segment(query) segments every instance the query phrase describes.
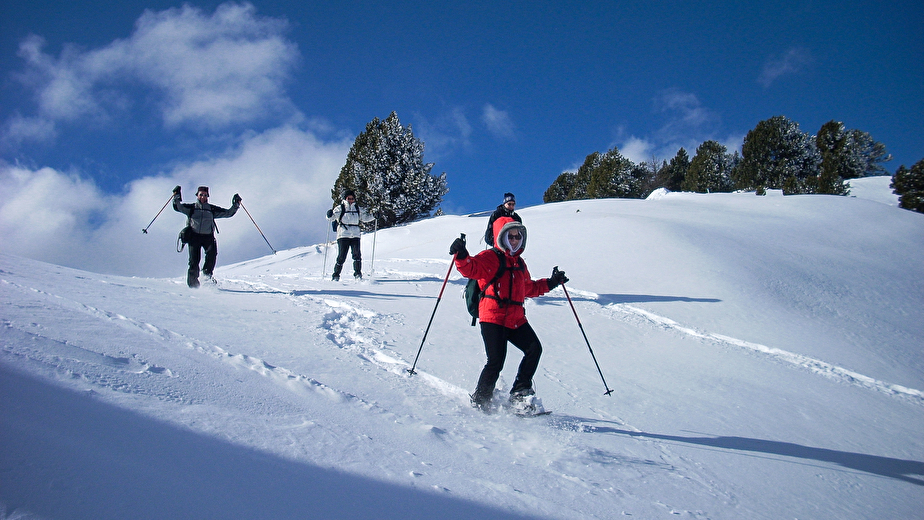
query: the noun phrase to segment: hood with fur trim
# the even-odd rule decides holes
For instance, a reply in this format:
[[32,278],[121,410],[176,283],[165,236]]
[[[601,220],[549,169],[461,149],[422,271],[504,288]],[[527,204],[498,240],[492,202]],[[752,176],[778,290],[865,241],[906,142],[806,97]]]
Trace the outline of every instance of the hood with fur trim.
[[[521,254],[525,249],[527,236],[525,227],[522,223],[518,222],[512,218],[504,216],[497,219],[493,224],[494,232],[494,246],[507,252],[507,254],[515,256]],[[506,236],[510,231],[515,229],[518,230],[522,237],[522,239],[517,250],[512,251]]]

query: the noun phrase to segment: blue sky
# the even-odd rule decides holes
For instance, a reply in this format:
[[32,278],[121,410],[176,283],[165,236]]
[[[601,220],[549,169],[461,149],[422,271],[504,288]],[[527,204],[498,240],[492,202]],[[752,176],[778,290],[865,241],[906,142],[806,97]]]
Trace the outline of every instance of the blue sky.
[[[212,184],[213,202],[223,204],[237,191],[270,222],[282,245],[292,247],[319,238],[326,229],[296,230],[308,218],[329,206],[329,192],[353,139],[373,117],[386,118],[393,110],[425,143],[425,159],[447,175],[450,189],[442,207],[449,213],[475,212],[496,206],[506,190],[516,192],[519,206],[540,204],[543,192],[562,171],[576,169],[587,154],[616,147],[632,161],[669,160],[682,145],[692,157],[697,146],[710,138],[738,150],[745,134],[763,119],[783,114],[811,134],[832,118],[873,135],[894,157],[888,172],[924,159],[924,5],[919,2],[638,2],[467,2],[255,1],[251,3],[131,1],[5,3],[0,14],[0,184],[20,198],[4,202],[0,233],[7,236],[22,223],[9,215],[30,204],[26,197],[79,193],[84,199],[41,220],[85,222],[70,230],[87,238],[122,229],[98,207],[129,202],[145,225],[177,182],[191,192],[197,184]],[[48,224],[47,237],[69,230]],[[48,258],[26,247],[20,254]]]

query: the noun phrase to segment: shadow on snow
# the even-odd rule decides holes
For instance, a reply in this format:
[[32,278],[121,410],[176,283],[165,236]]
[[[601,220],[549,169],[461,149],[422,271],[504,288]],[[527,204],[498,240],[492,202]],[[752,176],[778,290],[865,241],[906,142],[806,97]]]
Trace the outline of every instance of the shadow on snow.
[[606,433],[709,447],[735,451],[768,454],[835,464],[845,468],[899,480],[924,487],[924,462],[805,446],[793,443],[733,436],[682,436],[640,432],[605,426],[588,425],[593,419],[570,418],[574,421],[582,423],[583,430],[590,433]]
[[0,466],[0,509],[9,515],[27,512],[43,518],[74,519],[236,518],[431,519],[437,510],[441,518],[526,518],[474,502],[293,461],[203,435],[101,402],[92,396],[64,389],[0,365]]

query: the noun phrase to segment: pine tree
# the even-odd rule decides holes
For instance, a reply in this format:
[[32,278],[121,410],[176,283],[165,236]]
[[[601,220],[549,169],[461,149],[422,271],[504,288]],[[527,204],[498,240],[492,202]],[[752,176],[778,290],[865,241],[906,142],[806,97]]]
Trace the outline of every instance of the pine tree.
[[815,193],[820,168],[821,158],[813,138],[799,130],[798,124],[783,116],[776,116],[767,120],[761,121],[745,138],[742,149],[742,159],[732,172],[732,177],[737,188],[747,190],[770,188],[775,189],[783,188],[784,194]]
[[659,173],[658,181],[656,187],[663,187],[670,191],[681,191],[683,181],[686,176],[690,166],[690,160],[688,155],[684,148],[680,148],[675,156]]
[[599,166],[602,155],[598,152],[594,152],[585,158],[585,161],[575,174],[573,184],[565,200],[578,200],[592,198],[589,194],[589,188],[594,170]]
[[849,135],[841,122],[831,120],[823,125],[816,137],[816,145],[821,155],[820,172],[816,184],[816,193],[823,194],[845,195],[849,194],[849,188],[844,181],[852,172],[848,158],[848,145]]
[[587,197],[592,198],[640,198],[642,178],[646,173],[645,169],[641,171],[637,170],[631,161],[621,155],[618,149],[614,147],[600,157],[590,175],[590,181],[587,188]]
[[686,176],[682,185],[683,191],[692,191],[702,193],[729,192],[734,188],[730,175],[735,160],[728,154],[725,146],[715,141],[710,140],[705,142],[698,147],[696,154],[691,162]]
[[439,205],[448,190],[445,173],[435,176],[430,174],[434,163],[423,163],[424,143],[415,137],[411,128],[402,126],[396,113],[392,112],[384,121],[374,118],[356,138],[332,191],[332,199],[338,204],[344,191],[350,189],[356,193],[357,201],[372,213],[378,216],[378,226],[383,228],[409,222],[428,215]]
[[903,165],[899,167],[892,179],[890,186],[895,194],[899,195],[899,207],[922,213],[924,213],[924,158],[913,165],[910,170]]
[[847,147],[851,169],[845,179],[882,175],[886,173],[886,168],[881,164],[892,160],[892,156],[886,152],[885,145],[872,139],[869,133],[858,130],[848,130],[849,138],[847,142]]
[[568,196],[574,187],[576,175],[574,172],[562,172],[549,187],[543,195],[543,199],[544,203],[560,202],[568,200]]

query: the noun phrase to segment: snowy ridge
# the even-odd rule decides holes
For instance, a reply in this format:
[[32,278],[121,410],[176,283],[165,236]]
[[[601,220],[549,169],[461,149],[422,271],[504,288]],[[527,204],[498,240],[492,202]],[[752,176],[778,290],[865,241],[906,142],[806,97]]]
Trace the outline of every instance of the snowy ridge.
[[700,331],[682,325],[668,318],[625,304],[610,304],[606,307],[621,313],[640,316],[659,326],[681,332],[687,335],[737,347],[748,349],[771,356],[782,361],[796,365],[827,378],[900,397],[908,398],[917,404],[924,405],[924,395],[922,391],[880,381],[862,374],[815,359],[783,350],[734,338],[719,334]]

